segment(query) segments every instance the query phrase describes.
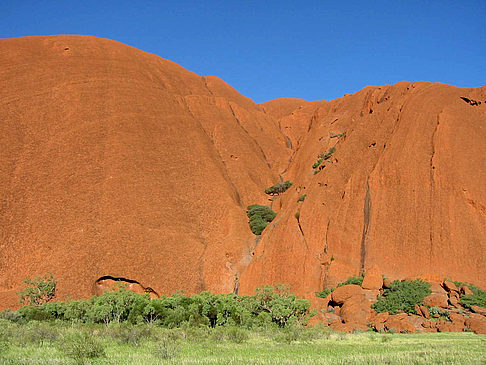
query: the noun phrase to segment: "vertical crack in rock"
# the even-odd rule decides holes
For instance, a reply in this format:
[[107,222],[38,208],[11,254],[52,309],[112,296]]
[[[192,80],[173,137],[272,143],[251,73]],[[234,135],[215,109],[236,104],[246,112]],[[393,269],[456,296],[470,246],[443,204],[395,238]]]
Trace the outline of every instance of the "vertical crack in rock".
[[369,184],[369,176],[366,181],[366,185],[365,189],[366,191],[364,200],[363,215],[363,229],[361,243],[360,271],[362,275],[364,273],[364,269],[366,254],[366,244],[370,221],[371,206],[371,202]]
[[264,160],[269,168],[271,169],[271,165],[268,161],[266,154],[265,154],[263,149],[254,137],[250,135],[250,134],[242,124],[234,111],[233,107],[229,101],[228,104],[233,115],[237,123],[240,127],[249,137],[255,144],[260,151],[262,155]]
[[296,218],[300,232],[301,232],[302,238],[307,250],[308,250],[308,245],[302,227],[300,223],[300,211],[298,211],[297,215],[296,213]]
[[328,220],[326,228],[325,243],[323,251],[325,255],[326,254],[328,253],[328,235],[330,223],[330,218],[328,218]]
[[432,263],[433,243],[434,239],[433,224],[434,216],[433,211],[433,207],[435,195],[435,168],[434,164],[435,148],[435,138],[440,122],[440,115],[442,111],[438,113],[436,121],[434,130],[432,134],[431,141],[431,154],[429,162],[429,176],[430,180],[429,205],[429,245],[430,243],[429,252],[429,266],[430,268]]

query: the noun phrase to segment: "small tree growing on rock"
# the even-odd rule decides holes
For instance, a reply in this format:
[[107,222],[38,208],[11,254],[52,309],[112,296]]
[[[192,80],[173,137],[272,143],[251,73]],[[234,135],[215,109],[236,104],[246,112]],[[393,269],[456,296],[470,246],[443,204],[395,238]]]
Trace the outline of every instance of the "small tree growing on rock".
[[22,281],[26,284],[31,286],[18,292],[19,296],[20,296],[19,300],[23,305],[39,306],[48,302],[54,298],[57,282],[54,278],[53,274],[49,273],[43,277],[37,276],[33,279],[28,278]]
[[289,181],[286,181],[282,183],[278,183],[266,189],[265,188],[265,193],[272,196],[281,194],[282,193],[289,189],[293,184],[293,183]]

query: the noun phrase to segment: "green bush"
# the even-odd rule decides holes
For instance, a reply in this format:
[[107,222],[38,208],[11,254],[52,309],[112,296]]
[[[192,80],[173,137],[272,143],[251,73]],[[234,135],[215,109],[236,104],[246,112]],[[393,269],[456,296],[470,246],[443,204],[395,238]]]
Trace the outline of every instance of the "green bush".
[[279,284],[274,288],[270,286],[265,286],[256,290],[255,299],[256,307],[251,309],[255,312],[267,311],[271,316],[272,322],[276,323],[279,327],[283,327],[291,320],[294,322],[304,322],[312,316],[309,311],[310,303],[308,300],[298,298],[290,293],[288,286]]
[[481,307],[486,308],[486,291],[482,291],[477,294],[470,295],[466,295],[462,296],[460,300],[460,304],[467,308],[471,308],[473,306],[477,306]]
[[[335,147],[331,147],[328,151],[327,153],[318,155],[318,160],[312,165],[313,169],[318,169],[322,162],[330,158],[332,155],[336,150],[336,148]],[[315,171],[314,173],[316,173]]]
[[303,323],[309,318],[309,302],[292,295],[286,287],[280,285],[276,288],[269,286],[258,288],[255,295],[217,294],[205,292],[189,297],[179,293],[151,300],[147,294],[141,295],[122,288],[118,291],[106,292],[101,296],[77,301],[47,303],[39,306],[25,306],[14,312],[8,311],[4,312],[3,321],[9,320],[20,323],[30,323],[34,321],[63,321],[74,323],[106,324],[106,335],[122,343],[138,344],[141,339],[151,335],[141,327],[133,326],[128,329],[124,324],[141,324],[152,323],[167,328],[206,328],[224,326],[230,327],[235,326],[249,328],[261,327],[265,328],[274,323],[281,327],[285,327],[289,321]]
[[442,309],[436,306],[432,307],[429,307],[429,312],[431,316],[438,315],[441,317],[449,319],[449,311],[445,309]]
[[170,360],[176,357],[180,350],[177,342],[172,339],[167,337],[163,337],[156,342],[153,346],[153,352],[155,357],[159,358],[163,360]]
[[306,196],[306,194],[301,195],[298,199],[298,202],[303,202],[305,200]]
[[473,284],[462,282],[445,279],[446,280],[453,282],[458,288],[464,286],[468,287],[474,294],[478,294],[486,292],[485,291]]
[[60,346],[60,350],[65,353],[65,355],[73,359],[77,363],[84,363],[89,360],[106,356],[105,354],[104,348],[98,339],[86,331],[78,331],[72,330],[63,337]]
[[282,183],[278,183],[266,189],[265,188],[265,193],[269,195],[278,195],[284,192],[290,188],[293,184],[293,183],[289,181],[286,181]]
[[52,272],[42,277],[38,276],[33,279],[28,278],[22,281],[26,284],[30,286],[18,292],[20,297],[19,301],[23,304],[27,304],[33,306],[38,306],[48,302],[54,298],[57,282],[54,278]]
[[357,285],[361,286],[363,281],[364,277],[363,275],[359,276],[354,276],[350,277],[345,281],[337,285],[337,287],[340,287],[346,285]]
[[384,290],[384,294],[378,298],[378,301],[371,306],[377,312],[388,312],[391,314],[395,314],[399,311],[403,311],[407,313],[415,313],[414,307],[423,303],[425,297],[431,294],[430,285],[429,283],[419,280],[410,281],[404,280],[400,281],[398,280],[391,283],[390,288]]
[[468,287],[474,293],[471,295],[466,295],[462,296],[459,302],[462,305],[467,308],[471,308],[473,306],[477,306],[486,308],[486,291],[480,288],[473,284],[455,281],[451,280],[458,288],[464,286]]
[[276,214],[273,210],[267,206],[259,205],[251,205],[247,207],[247,215],[249,219],[249,223],[251,231],[256,235],[260,235],[265,228],[268,224],[270,222],[275,218]]
[[321,298],[325,298],[334,291],[334,288],[329,288],[325,289],[321,290],[323,291],[315,292],[315,296]]

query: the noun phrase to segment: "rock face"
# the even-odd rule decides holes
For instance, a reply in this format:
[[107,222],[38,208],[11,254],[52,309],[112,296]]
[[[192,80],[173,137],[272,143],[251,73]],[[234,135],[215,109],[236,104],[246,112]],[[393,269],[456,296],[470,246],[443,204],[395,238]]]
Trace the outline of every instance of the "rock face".
[[[86,297],[98,292],[107,279],[132,283],[134,288],[160,295],[183,289],[189,294],[201,291],[252,293],[261,284],[289,283],[294,293],[311,299],[319,291],[377,266],[388,280],[428,274],[486,286],[486,162],[486,103],[470,103],[486,99],[486,88],[466,89],[441,84],[401,82],[393,86],[371,87],[332,101],[307,102],[300,99],[281,99],[258,105],[215,77],[200,77],[169,61],[113,41],[85,36],[52,36],[0,40],[0,254],[0,307],[14,306],[22,279],[52,272],[58,281],[58,299]],[[269,204],[279,214],[258,239],[249,230],[245,211],[248,204]],[[290,189],[270,202],[263,190],[283,179],[295,182]],[[379,286],[380,277],[376,274],[369,287]],[[315,169],[311,166],[320,158],[324,159]]]
[[57,297],[88,297],[98,292],[100,278],[108,276],[136,282],[161,294],[183,289],[189,294],[202,291],[231,292],[237,288],[239,272],[250,260],[255,237],[249,229],[245,212],[247,205],[255,203],[265,204],[268,198],[262,191],[280,180],[278,173],[287,166],[290,154],[285,137],[274,120],[257,105],[216,77],[200,77],[171,62],[114,41],[84,36],[53,36],[0,40],[0,219],[0,306],[9,306],[16,302],[16,292],[23,279],[52,272],[58,281]]
[[[392,280],[427,275],[486,285],[486,186],[483,182],[486,171],[486,104],[472,105],[464,101],[463,96],[471,100],[486,100],[486,88],[464,89],[441,84],[401,82],[393,86],[368,87],[354,94],[331,101],[314,102],[301,106],[286,117],[280,117],[280,124],[286,126],[297,149],[284,178],[295,182],[293,188],[276,201],[281,207],[278,219],[264,234],[253,259],[241,280],[242,292],[252,292],[258,285],[279,282],[290,283],[293,290],[310,298],[315,291],[330,287],[378,265],[386,278]],[[312,165],[333,147],[336,151],[315,170]],[[306,193],[305,202],[297,202],[298,195]],[[299,210],[299,221],[293,217]]]

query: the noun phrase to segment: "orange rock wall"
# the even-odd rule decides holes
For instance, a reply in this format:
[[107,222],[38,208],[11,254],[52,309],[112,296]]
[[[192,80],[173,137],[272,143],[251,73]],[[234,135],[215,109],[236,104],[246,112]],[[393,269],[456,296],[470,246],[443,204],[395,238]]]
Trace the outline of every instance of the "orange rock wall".
[[200,77],[169,61],[110,40],[81,36],[53,36],[0,40],[0,203],[0,303],[16,303],[12,298],[24,278],[52,272],[58,281],[58,297],[86,297],[94,294],[94,283],[102,276],[122,277],[133,280],[160,293],[169,293],[179,289],[192,293],[207,290],[226,292],[233,291],[241,265],[246,265],[255,239],[248,227],[245,211],[248,204],[266,202],[264,188],[278,181],[278,173],[287,163],[290,152],[276,123],[253,102],[242,96],[217,77]]
[[[447,277],[486,286],[486,186],[484,182],[486,171],[486,88],[464,89],[440,84],[402,82],[392,86],[368,87],[357,93],[329,102],[317,102],[302,108],[283,119],[291,126],[293,117],[297,126],[301,126],[307,113],[309,132],[295,134],[298,146],[289,169],[283,178],[294,181],[294,186],[279,199],[280,213],[265,232],[255,252],[254,259],[242,277],[242,292],[251,292],[259,285],[280,282],[291,283],[292,290],[311,299],[313,292],[336,284],[377,264],[390,279],[424,275]],[[319,153],[325,153],[334,145],[336,151],[323,170],[314,176],[312,166]],[[461,96],[484,101],[479,105],[473,106],[463,100]],[[308,194],[304,202],[296,201],[302,193]],[[345,133],[342,137],[329,138],[339,133]],[[299,220],[294,217],[300,211]]]
[[[289,283],[294,292],[312,298],[314,292],[376,265],[390,278],[432,274],[486,286],[486,121],[486,88],[465,89],[439,84],[402,82],[392,86],[374,87],[331,101],[306,102],[300,99],[281,99],[258,105],[216,77],[201,77],[173,63],[114,41],[85,36],[51,36],[0,40],[0,245],[0,307],[16,306],[16,293],[23,279],[52,272],[58,281],[58,299],[86,297],[98,292],[96,284],[102,277],[125,278],[162,295],[181,289],[191,294],[203,290],[249,293],[262,284]],[[258,241],[249,229],[245,212],[247,204],[270,204],[279,213]],[[270,203],[263,190],[282,179],[294,181],[293,187]],[[333,145],[337,150],[319,173],[314,174],[312,164]],[[308,194],[304,202],[297,202],[300,195]],[[476,105],[460,98],[483,102]]]

